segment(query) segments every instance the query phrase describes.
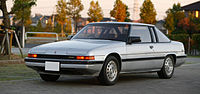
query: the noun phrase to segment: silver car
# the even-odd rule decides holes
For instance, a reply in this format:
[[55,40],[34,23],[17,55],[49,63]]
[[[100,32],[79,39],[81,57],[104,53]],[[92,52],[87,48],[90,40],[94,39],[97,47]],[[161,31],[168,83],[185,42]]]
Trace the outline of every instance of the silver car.
[[61,74],[76,75],[89,75],[97,77],[101,83],[107,85],[111,85],[115,84],[118,79],[120,73],[129,73],[152,72],[157,72],[159,78],[167,79],[171,78],[174,72],[174,67],[178,66],[184,63],[184,59],[186,56],[183,44],[181,42],[173,41],[169,39],[153,25],[147,24],[138,23],[116,22],[99,22],[97,23],[91,23],[86,26],[81,30],[70,40],[63,41],[45,44],[32,48],[28,53],[28,57],[25,58],[25,62],[27,66],[35,70],[39,73],[41,78],[45,81],[55,81],[59,78]]

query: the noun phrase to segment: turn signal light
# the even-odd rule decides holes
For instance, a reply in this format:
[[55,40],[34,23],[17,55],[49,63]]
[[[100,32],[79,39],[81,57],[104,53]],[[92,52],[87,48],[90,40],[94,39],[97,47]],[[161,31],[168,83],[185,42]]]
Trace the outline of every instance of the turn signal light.
[[37,54],[28,54],[28,57],[32,58],[36,58],[37,56]]
[[77,56],[76,59],[79,60],[94,60],[95,59],[94,56]]

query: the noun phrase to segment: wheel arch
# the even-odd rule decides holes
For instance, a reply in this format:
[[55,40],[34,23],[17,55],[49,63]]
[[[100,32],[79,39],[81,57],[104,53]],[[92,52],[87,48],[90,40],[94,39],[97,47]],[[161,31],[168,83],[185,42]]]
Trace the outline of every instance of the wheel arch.
[[111,53],[106,56],[104,62],[109,56],[113,56],[116,57],[116,58],[119,62],[119,68],[121,71],[122,65],[122,61],[121,57],[118,53],[114,52],[115,53]]
[[175,65],[176,63],[176,55],[174,54],[168,54],[167,56],[166,54],[166,58],[168,56],[172,56],[174,60]]

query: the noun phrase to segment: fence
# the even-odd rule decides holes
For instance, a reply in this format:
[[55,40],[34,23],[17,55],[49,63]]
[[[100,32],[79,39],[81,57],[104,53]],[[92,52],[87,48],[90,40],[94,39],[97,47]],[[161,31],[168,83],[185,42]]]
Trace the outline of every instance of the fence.
[[[58,34],[54,32],[26,32],[25,36],[25,40],[30,39],[47,39],[54,40],[58,41]],[[28,34],[46,34],[55,35],[57,37],[53,38],[55,37],[40,37],[32,36],[28,37]]]
[[[28,42],[33,41],[34,43],[38,42],[36,43],[42,43],[54,41],[58,41],[59,39],[58,34],[54,32],[26,32],[25,35],[25,39],[26,43],[30,43]],[[47,35],[51,35],[51,36],[47,36]],[[52,35],[56,35],[54,36],[52,37]]]

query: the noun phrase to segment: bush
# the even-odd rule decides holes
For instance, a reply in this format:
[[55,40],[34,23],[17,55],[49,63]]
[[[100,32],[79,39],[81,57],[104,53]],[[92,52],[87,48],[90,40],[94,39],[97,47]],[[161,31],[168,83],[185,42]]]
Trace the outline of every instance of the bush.
[[194,49],[198,49],[199,52],[200,50],[200,34],[193,34],[192,39],[194,43],[193,42],[192,48]]

